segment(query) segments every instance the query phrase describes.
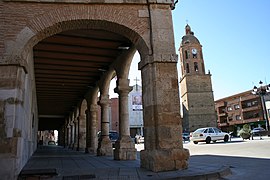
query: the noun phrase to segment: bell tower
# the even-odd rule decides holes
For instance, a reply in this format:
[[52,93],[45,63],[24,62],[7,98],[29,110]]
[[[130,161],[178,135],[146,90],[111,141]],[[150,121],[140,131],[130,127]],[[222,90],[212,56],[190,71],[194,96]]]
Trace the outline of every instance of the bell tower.
[[199,41],[194,35],[189,25],[186,25],[185,30],[186,34],[182,37],[182,41],[179,50],[182,75],[180,82],[181,91],[181,95],[183,114],[183,130],[186,131],[190,131],[190,132],[202,127],[212,126],[216,127],[217,121],[215,110],[213,93],[211,79],[211,75],[209,71],[207,75],[205,72],[204,59],[203,60],[202,46]]

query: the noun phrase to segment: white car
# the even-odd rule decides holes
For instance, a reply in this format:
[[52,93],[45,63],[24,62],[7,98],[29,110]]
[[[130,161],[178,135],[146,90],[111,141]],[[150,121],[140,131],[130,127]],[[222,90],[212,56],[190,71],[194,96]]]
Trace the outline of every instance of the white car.
[[224,140],[224,142],[228,142],[229,138],[230,140],[230,135],[228,133],[224,132],[223,132],[219,129],[215,127],[208,127],[204,128],[200,128],[195,131],[192,134],[191,132],[190,140],[193,141],[194,144],[198,144],[198,142],[206,142],[208,145],[211,141],[216,142],[218,140]]

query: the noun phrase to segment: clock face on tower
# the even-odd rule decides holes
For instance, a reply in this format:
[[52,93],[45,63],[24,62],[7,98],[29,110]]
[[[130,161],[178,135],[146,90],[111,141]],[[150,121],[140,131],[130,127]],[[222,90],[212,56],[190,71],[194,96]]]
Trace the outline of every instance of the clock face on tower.
[[197,49],[193,48],[192,49],[192,54],[195,54],[193,55],[197,54]]

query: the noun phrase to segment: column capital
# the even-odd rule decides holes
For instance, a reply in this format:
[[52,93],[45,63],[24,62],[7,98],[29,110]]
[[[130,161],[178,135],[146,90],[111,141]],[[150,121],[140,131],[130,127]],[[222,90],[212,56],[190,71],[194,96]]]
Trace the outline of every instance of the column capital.
[[117,86],[114,90],[114,92],[119,94],[120,96],[122,93],[126,93],[127,95],[131,90],[132,92],[133,87],[131,86],[129,86],[129,84],[130,80],[128,79],[123,79],[121,78],[117,80]]
[[81,115],[77,117],[77,121],[81,120],[79,119],[84,119],[86,115],[87,114],[81,114]]
[[91,104],[89,110],[89,111],[94,112],[96,112],[98,109],[98,105],[96,104]]
[[110,103],[109,95],[104,95],[100,96],[100,101],[99,99],[98,104],[102,106],[107,105],[107,107]]

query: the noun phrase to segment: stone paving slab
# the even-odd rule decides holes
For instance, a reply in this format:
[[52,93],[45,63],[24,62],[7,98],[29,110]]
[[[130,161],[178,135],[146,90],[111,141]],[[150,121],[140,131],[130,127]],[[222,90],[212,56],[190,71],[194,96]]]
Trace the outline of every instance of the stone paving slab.
[[[58,175],[53,177],[45,177],[49,180],[73,180],[100,179],[117,180],[121,179],[126,180],[144,179],[149,180],[156,179],[219,179],[231,173],[230,168],[222,165],[193,162],[191,162],[188,169],[182,170],[163,172],[153,172],[140,167],[140,160],[120,161],[113,160],[113,157],[99,156],[66,149],[56,146],[45,146],[36,151],[25,166],[22,171],[44,169],[56,169]],[[41,179],[43,177],[34,176]]]

